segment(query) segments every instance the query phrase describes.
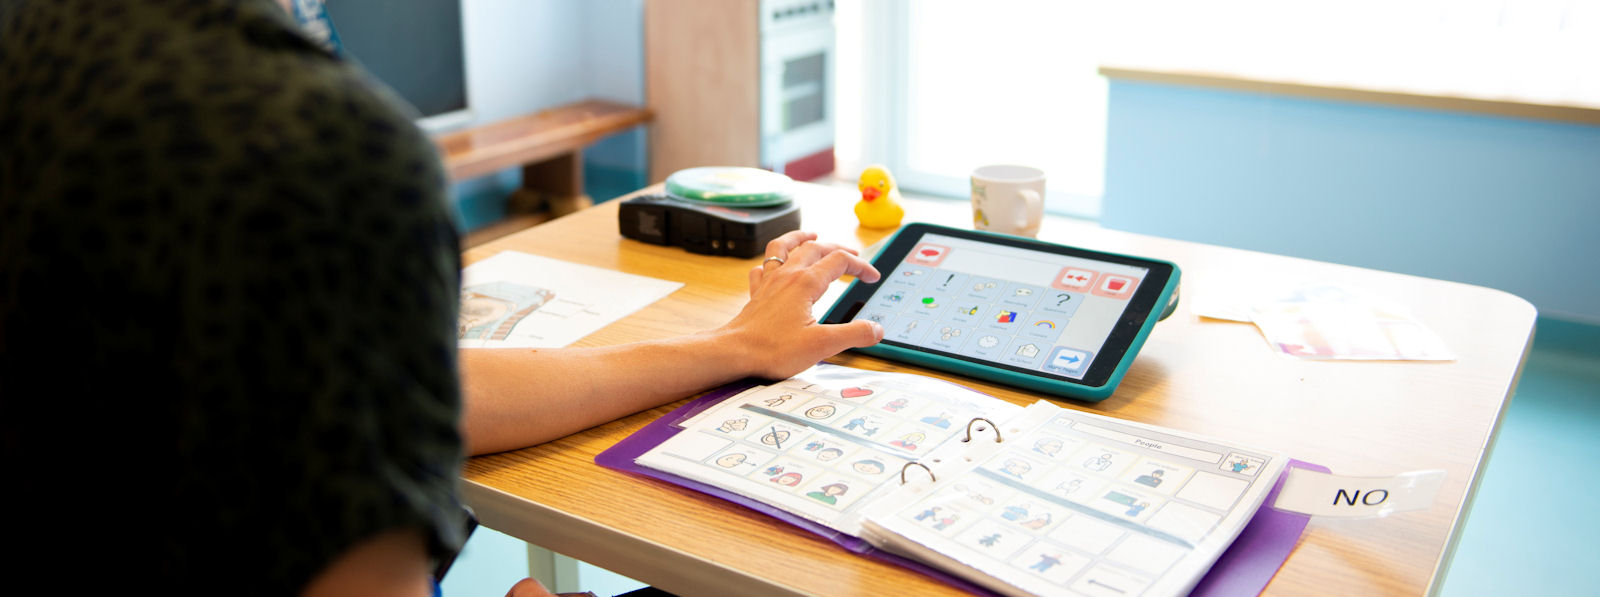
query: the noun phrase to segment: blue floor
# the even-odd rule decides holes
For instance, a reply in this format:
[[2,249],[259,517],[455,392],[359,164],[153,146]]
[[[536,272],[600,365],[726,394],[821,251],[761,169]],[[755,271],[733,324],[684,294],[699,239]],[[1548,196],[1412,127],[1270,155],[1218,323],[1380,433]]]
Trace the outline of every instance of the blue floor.
[[1516,395],[1512,399],[1440,594],[1449,597],[1520,595],[1591,595],[1600,593],[1600,577],[1594,569],[1595,542],[1600,536],[1600,511],[1592,507],[1600,484],[1592,474],[1600,460],[1600,328],[1541,319],[1533,350],[1525,366]]

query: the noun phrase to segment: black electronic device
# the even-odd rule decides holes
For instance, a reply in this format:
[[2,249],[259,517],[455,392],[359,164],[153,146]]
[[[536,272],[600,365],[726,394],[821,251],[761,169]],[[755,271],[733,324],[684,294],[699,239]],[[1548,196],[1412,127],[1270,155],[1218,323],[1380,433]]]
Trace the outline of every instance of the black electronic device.
[[791,201],[779,205],[765,206],[720,205],[681,199],[666,195],[646,195],[624,200],[619,207],[619,227],[623,237],[657,244],[683,247],[691,252],[745,258],[763,255],[767,243],[785,233],[799,228],[801,220],[798,205]]

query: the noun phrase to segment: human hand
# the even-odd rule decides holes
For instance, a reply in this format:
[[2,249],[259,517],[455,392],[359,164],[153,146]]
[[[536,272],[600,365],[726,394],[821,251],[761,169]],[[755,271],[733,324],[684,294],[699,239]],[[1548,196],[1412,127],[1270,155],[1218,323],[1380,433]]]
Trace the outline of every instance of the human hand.
[[505,597],[595,597],[592,592],[554,594],[550,592],[540,583],[536,579],[526,578],[512,586]]
[[815,233],[792,231],[769,243],[766,252],[767,259],[749,272],[750,300],[739,315],[719,330],[741,346],[741,354],[748,355],[750,374],[775,379],[787,378],[809,367],[818,361],[848,348],[869,346],[882,340],[883,330],[877,323],[864,320],[828,325],[819,324],[812,315],[812,306],[826,291],[830,283],[847,273],[872,283],[879,279],[880,273],[854,251],[831,243],[819,243]]

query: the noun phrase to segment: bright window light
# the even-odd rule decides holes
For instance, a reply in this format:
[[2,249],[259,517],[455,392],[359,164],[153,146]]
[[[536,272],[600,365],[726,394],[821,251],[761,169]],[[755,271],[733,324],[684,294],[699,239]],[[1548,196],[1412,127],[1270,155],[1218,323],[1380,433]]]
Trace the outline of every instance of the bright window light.
[[1600,0],[1214,0],[1140,0],[1090,2],[1067,0],[841,0],[838,4],[837,146],[842,175],[871,162],[887,164],[907,190],[965,198],[971,169],[985,164],[1014,163],[1041,167],[1048,175],[1047,207],[1051,212],[1096,218],[1103,189],[1107,82],[1097,68],[1107,66],[1405,93],[1600,108]]

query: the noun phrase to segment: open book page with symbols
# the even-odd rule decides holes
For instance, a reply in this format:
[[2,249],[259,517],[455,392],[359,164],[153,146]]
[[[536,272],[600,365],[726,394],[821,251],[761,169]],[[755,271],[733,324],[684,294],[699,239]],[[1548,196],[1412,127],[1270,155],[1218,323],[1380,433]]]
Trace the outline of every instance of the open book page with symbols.
[[859,516],[875,496],[898,486],[902,467],[961,437],[968,422],[978,417],[1000,422],[1022,413],[1023,407],[943,381],[916,375],[877,372],[820,364],[791,379],[747,390],[676,424],[682,431],[638,457],[637,464],[714,486],[778,508],[852,536],[860,536]]
[[947,445],[921,458],[932,474],[910,475],[907,483],[881,495],[862,519],[863,537],[880,548],[920,560],[1004,594],[1183,595],[1195,585],[1250,520],[1289,459],[1281,454],[1167,429],[1066,409],[1041,400],[999,426],[997,435]]

